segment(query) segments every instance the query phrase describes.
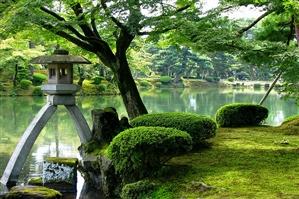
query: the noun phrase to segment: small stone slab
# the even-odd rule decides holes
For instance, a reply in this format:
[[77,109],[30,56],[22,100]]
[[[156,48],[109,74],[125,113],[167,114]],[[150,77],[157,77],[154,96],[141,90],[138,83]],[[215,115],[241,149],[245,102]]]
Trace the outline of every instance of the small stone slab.
[[62,198],[62,194],[59,192],[55,190],[44,187],[38,186],[15,186],[6,194],[5,199],[60,199]]
[[43,175],[42,177],[44,186],[56,189],[62,192],[76,192],[77,178],[77,171],[78,159],[76,158],[65,158],[50,157],[46,158],[43,164]]

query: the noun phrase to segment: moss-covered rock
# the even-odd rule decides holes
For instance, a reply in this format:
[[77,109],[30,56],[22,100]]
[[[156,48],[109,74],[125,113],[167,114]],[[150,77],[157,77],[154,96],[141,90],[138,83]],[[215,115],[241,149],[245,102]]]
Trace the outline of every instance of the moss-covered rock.
[[62,198],[62,194],[59,192],[55,190],[44,187],[38,186],[15,186],[10,190],[8,194],[6,194],[5,199],[60,199]]
[[78,163],[78,159],[76,158],[70,158],[54,157],[46,157],[45,160],[46,162],[62,165],[73,167],[77,165]]
[[161,127],[174,128],[183,131],[185,131],[191,135],[194,146],[203,144],[207,139],[214,137],[216,133],[216,124],[211,118],[192,113],[172,112],[166,113],[160,113],[148,114],[137,117],[130,121],[130,123],[133,127],[144,126],[157,126]]
[[31,185],[38,186],[42,186],[43,185],[43,181],[42,177],[32,177],[34,178],[30,178],[28,181],[28,184]]

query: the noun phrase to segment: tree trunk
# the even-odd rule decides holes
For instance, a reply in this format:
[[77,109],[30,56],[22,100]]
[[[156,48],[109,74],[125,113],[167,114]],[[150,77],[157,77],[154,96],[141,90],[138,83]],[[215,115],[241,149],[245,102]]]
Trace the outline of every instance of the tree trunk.
[[295,38],[296,36],[298,47],[299,45],[299,23],[297,21],[294,23],[295,27]]
[[116,63],[113,64],[112,69],[121,95],[128,114],[129,118],[132,119],[138,116],[148,113],[146,108],[142,101],[136,85],[131,72],[125,55],[121,55],[116,59]]

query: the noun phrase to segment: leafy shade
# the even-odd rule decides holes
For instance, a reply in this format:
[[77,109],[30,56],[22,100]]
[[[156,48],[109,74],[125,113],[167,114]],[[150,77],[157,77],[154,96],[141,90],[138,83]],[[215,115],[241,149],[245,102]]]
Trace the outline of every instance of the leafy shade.
[[176,129],[159,127],[138,127],[126,130],[122,132],[114,138],[108,148],[108,156],[112,161],[117,171],[124,181],[135,181],[154,174],[162,165],[166,161],[175,155],[191,150],[192,146],[192,139],[188,133]]

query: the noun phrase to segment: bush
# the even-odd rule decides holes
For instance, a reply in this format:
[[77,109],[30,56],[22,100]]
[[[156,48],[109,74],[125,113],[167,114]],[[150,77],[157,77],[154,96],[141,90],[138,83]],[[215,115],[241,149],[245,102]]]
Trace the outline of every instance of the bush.
[[102,81],[103,79],[104,81],[104,78],[99,76],[95,76],[97,77],[93,77],[92,80],[91,84],[99,85]]
[[227,81],[232,82],[236,81],[235,80],[235,78],[234,77],[231,77],[227,78]]
[[198,145],[203,143],[207,139],[214,137],[216,132],[216,123],[211,119],[207,117],[195,114],[189,113],[180,113],[171,112],[167,113],[148,114],[140,116],[132,120],[130,123],[133,127],[142,126],[155,126],[164,127],[175,128],[182,131],[185,131],[191,135],[194,145]]
[[43,96],[43,91],[42,91],[40,86],[37,86],[33,89],[32,94],[32,95],[37,96]]
[[220,127],[235,127],[248,126],[252,126],[259,125],[262,121],[266,119],[268,115],[268,109],[264,107],[259,105],[249,104],[243,104],[239,103],[241,104],[232,104],[226,105],[220,108],[216,113],[216,121]]
[[172,80],[172,78],[168,76],[161,76],[160,78],[160,82],[163,84],[167,84],[171,82]]
[[30,80],[22,79],[20,82],[20,86],[21,88],[26,90],[27,89],[32,85],[32,82]]
[[151,83],[145,80],[141,80],[140,82],[139,80],[139,85],[142,87],[151,87],[152,86]]
[[124,199],[138,199],[142,198],[148,194],[148,193],[153,191],[156,185],[148,180],[142,180],[140,181],[128,184],[125,185],[122,189],[121,194],[121,198]]
[[138,127],[136,128],[131,128],[124,131],[119,134],[113,139],[108,148],[108,156],[111,160],[117,172],[123,180],[128,182],[135,180],[135,181],[145,177],[153,175],[157,170],[161,168],[162,164],[171,157],[178,154],[191,150],[192,146],[192,138],[188,133],[178,130],[170,128],[156,127]]
[[34,72],[32,81],[33,85],[38,86],[42,84],[43,82],[47,80],[47,76],[41,73],[35,73]]

